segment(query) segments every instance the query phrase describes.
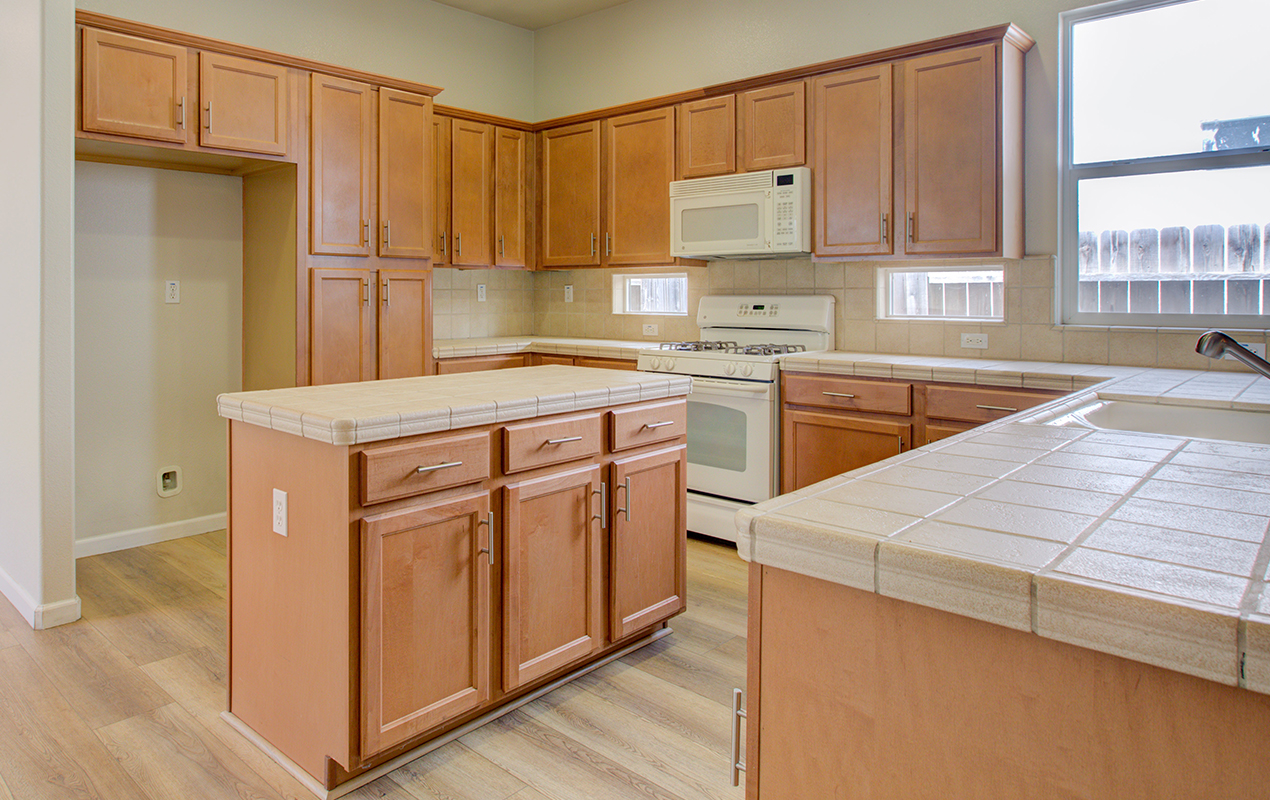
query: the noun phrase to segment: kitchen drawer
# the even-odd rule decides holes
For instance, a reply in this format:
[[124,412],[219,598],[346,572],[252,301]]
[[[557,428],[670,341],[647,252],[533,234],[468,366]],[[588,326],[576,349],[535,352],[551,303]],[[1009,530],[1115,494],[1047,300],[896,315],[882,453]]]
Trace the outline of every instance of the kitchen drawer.
[[506,426],[504,446],[504,471],[509,474],[547,465],[560,463],[596,455],[600,452],[600,418],[599,413]]
[[784,375],[784,403],[788,404],[847,410],[909,415],[912,408],[912,384],[907,382],[871,381],[807,375]]
[[686,403],[682,400],[610,411],[612,451],[618,451],[652,443],[674,439],[686,434]]
[[1024,409],[1039,405],[1063,394],[1062,392],[1052,392],[931,385],[926,387],[926,417],[980,423],[992,421]]
[[367,505],[479,481],[490,477],[490,433],[481,432],[412,443],[369,448],[361,453],[361,503]]

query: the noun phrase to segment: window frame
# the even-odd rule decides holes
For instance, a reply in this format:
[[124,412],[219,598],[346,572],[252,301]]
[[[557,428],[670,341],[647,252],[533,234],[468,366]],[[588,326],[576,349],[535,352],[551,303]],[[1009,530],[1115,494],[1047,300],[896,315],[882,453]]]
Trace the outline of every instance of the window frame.
[[1114,0],[1104,3],[1059,13],[1058,125],[1059,142],[1058,255],[1056,262],[1055,317],[1058,324],[1073,325],[1167,328],[1239,328],[1262,329],[1270,327],[1270,315],[1224,314],[1191,314],[1080,312],[1078,302],[1078,189],[1080,180],[1255,166],[1270,166],[1270,146],[1117,160],[1075,165],[1073,161],[1072,108],[1072,27],[1081,22],[1171,6],[1196,0]]
[[[687,272],[617,272],[612,275],[612,302],[611,313],[618,315],[629,315],[655,317],[685,317],[689,315],[688,304],[688,295],[689,289]],[[685,306],[683,312],[667,312],[633,311],[628,310],[626,302],[627,298],[628,284],[629,279],[650,279],[658,279],[675,278],[683,281],[683,294]]]
[[[1006,322],[1005,305],[1005,293],[1006,274],[1005,263],[980,264],[879,264],[875,270],[876,305],[874,318],[878,321],[977,323],[984,324],[1000,324]],[[898,273],[942,273],[980,272],[993,271],[1000,273],[1002,288],[1000,316],[990,316],[906,315],[892,315],[891,277]]]

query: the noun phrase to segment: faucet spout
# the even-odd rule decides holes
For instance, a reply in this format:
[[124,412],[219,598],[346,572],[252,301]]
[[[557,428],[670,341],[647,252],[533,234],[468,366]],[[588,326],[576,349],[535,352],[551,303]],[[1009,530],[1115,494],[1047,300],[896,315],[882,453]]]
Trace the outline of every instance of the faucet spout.
[[1265,377],[1270,378],[1270,363],[1246,348],[1226,333],[1215,330],[1211,330],[1201,335],[1196,344],[1196,352],[1210,358],[1219,359],[1228,354],[1255,371]]

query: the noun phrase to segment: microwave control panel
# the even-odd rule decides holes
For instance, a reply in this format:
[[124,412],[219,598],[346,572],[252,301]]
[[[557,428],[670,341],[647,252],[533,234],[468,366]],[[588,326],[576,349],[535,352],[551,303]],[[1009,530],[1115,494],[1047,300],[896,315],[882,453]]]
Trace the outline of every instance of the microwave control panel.
[[791,173],[776,173],[775,178],[776,185],[773,190],[775,223],[773,232],[774,244],[777,249],[797,244],[798,240],[797,200],[798,190],[795,179],[795,175]]

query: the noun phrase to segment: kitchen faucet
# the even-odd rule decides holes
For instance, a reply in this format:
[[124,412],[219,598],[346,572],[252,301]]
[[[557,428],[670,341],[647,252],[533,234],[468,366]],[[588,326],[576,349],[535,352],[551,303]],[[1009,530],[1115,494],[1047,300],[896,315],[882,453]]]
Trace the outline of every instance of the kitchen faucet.
[[1270,378],[1270,363],[1249,350],[1227,334],[1216,330],[1210,330],[1199,337],[1196,346],[1196,352],[1210,358],[1219,359],[1228,354],[1265,377]]

